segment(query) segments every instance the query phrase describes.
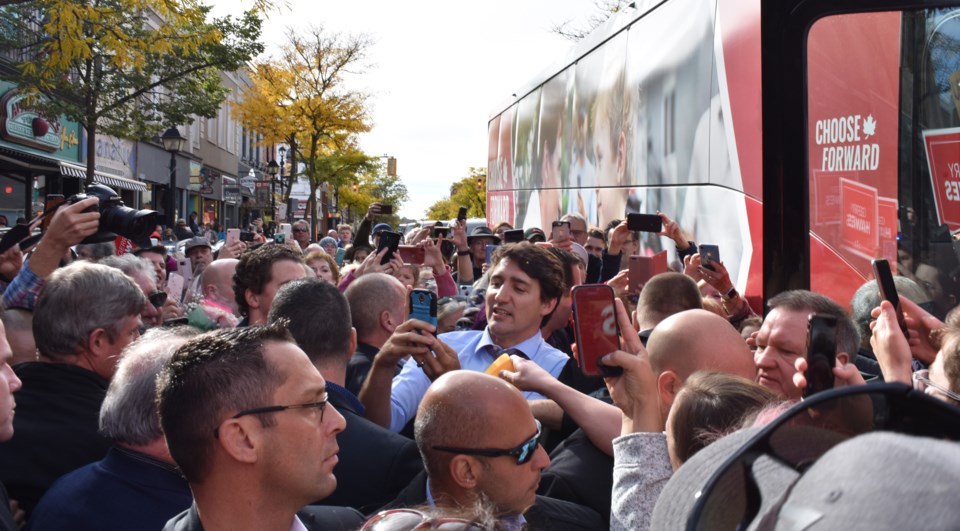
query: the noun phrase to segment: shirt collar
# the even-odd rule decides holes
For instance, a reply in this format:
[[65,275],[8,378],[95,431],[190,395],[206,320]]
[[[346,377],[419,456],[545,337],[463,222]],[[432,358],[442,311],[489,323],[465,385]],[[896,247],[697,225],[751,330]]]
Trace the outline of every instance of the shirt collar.
[[[539,328],[532,336],[509,348],[518,350],[530,359],[533,359],[539,351],[544,342]],[[475,352],[487,352],[494,360],[503,347],[495,343],[490,335],[488,326],[483,331]]]
[[365,408],[361,401],[349,390],[333,382],[327,381],[326,384],[328,393],[332,393],[338,397],[343,401],[347,402],[348,406],[359,415],[362,416],[365,414]]

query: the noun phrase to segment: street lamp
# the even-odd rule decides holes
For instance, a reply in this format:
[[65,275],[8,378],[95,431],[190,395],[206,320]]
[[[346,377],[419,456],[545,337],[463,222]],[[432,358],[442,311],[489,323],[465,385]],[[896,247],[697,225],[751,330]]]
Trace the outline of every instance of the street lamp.
[[170,164],[170,179],[167,204],[167,227],[172,229],[176,223],[176,153],[183,149],[186,138],[184,138],[176,127],[171,127],[161,135],[161,140],[165,150],[171,153]]
[[271,198],[271,210],[274,223],[276,219],[275,184],[276,181],[275,177],[277,174],[280,167],[276,160],[272,160],[268,163],[267,172],[270,176]]
[[[280,155],[279,168],[279,182],[281,189],[281,195],[283,195],[284,184],[283,177],[284,177],[283,173],[286,160],[286,155],[287,149],[283,146],[281,146],[277,149]],[[291,213],[287,212],[288,216]]]

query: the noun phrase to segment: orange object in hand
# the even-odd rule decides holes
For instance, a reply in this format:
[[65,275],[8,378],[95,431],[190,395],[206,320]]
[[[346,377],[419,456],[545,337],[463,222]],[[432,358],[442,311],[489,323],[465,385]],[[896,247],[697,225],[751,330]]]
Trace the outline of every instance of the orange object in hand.
[[502,370],[514,371],[515,369],[509,354],[501,354],[485,371],[485,373],[497,377],[499,377]]

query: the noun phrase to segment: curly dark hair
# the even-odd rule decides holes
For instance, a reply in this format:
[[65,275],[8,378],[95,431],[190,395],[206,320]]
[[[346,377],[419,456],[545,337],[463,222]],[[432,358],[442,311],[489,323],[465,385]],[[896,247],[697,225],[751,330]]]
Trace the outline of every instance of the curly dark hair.
[[273,264],[283,260],[287,260],[302,264],[304,263],[302,254],[285,245],[279,244],[267,244],[245,253],[240,257],[233,280],[233,288],[240,315],[247,316],[249,312],[249,307],[246,301],[245,293],[247,288],[256,294],[261,294],[265,286],[272,280],[271,273]]

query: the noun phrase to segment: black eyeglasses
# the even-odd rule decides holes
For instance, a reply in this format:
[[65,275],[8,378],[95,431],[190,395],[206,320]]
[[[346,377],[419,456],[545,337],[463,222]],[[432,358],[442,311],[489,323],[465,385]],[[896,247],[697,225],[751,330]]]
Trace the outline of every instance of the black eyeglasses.
[[305,228],[294,227],[293,229],[292,227],[292,232],[308,232],[308,230],[309,229]]
[[169,295],[166,292],[157,290],[151,293],[147,297],[149,301],[154,307],[158,309],[162,307],[165,303]]
[[456,531],[482,531],[488,528],[475,522],[461,518],[445,517],[432,517],[418,510],[401,508],[382,511],[373,516],[364,523],[360,531],[431,530]]
[[[250,415],[271,413],[276,412],[295,409],[318,409],[320,413],[320,421],[322,424],[325,408],[328,403],[328,394],[324,392],[322,400],[318,401],[292,405],[281,405],[261,407],[243,410],[232,416],[231,419],[235,419]],[[215,437],[218,437],[219,424],[213,431]]]
[[534,436],[517,447],[510,449],[474,449],[440,446],[432,446],[434,450],[452,453],[488,457],[494,457],[507,456],[516,457],[518,466],[529,462],[534,456],[539,445],[542,430],[540,421],[535,419],[536,427],[536,432]]
[[960,441],[960,410],[900,382],[842,387],[819,393],[790,408],[734,452],[712,475],[703,489],[693,495],[696,500],[685,527],[689,531],[712,529],[746,529],[758,515],[762,500],[761,491],[753,466],[758,459],[765,456],[802,473],[831,448],[848,439],[871,431],[889,431],[912,435]]

